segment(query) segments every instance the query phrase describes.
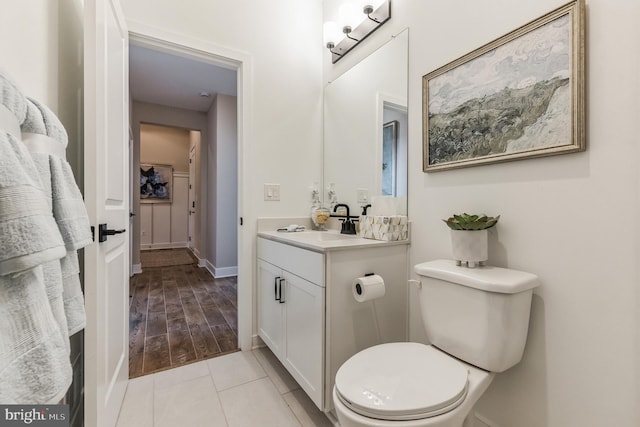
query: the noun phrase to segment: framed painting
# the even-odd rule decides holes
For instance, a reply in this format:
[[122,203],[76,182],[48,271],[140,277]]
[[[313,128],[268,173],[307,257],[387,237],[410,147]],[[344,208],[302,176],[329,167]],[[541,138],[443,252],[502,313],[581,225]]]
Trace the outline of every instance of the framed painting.
[[140,203],[172,203],[172,175],[173,169],[171,165],[166,165],[140,164]]
[[584,0],[575,0],[485,45],[466,55],[423,76],[423,171],[430,172],[521,159],[582,151],[586,150],[585,124]]

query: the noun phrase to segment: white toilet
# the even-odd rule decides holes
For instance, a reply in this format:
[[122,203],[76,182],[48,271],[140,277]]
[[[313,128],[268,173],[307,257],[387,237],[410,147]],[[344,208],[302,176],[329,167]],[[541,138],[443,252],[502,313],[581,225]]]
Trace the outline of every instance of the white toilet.
[[472,269],[455,265],[455,261],[437,260],[419,264],[414,267],[420,278],[420,304],[423,320],[431,345],[403,342],[383,344],[368,348],[354,355],[341,366],[336,374],[333,399],[337,417],[342,427],[414,427],[431,426],[456,427],[471,425],[471,421],[465,422],[473,407],[488,387],[496,373],[502,372],[521,361],[527,335],[533,289],[538,285],[538,278],[530,273],[489,266]]

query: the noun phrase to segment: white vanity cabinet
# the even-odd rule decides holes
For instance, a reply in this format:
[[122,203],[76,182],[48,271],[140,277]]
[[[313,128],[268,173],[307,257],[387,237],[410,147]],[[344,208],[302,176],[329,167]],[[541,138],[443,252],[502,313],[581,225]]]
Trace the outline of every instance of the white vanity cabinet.
[[324,378],[323,360],[324,356],[325,297],[324,280],[324,254],[265,239],[258,238],[257,255],[258,279],[257,292],[258,334],[319,408],[323,407],[324,390],[322,386]]
[[[331,393],[338,368],[351,356],[368,347],[385,342],[407,341],[407,317],[408,242],[385,242],[340,235],[331,231],[325,232],[281,233],[264,231],[259,233],[257,240],[257,320],[258,334],[319,408],[327,413],[334,408]],[[370,273],[378,274],[385,279],[385,296],[364,302],[355,301],[352,288],[354,279]]]

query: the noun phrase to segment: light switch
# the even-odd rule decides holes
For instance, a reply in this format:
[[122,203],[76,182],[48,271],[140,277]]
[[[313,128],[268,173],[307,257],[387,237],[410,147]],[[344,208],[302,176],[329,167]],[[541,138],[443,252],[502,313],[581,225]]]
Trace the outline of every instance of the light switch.
[[267,201],[279,201],[280,199],[280,184],[269,184],[265,183],[264,186],[264,200]]

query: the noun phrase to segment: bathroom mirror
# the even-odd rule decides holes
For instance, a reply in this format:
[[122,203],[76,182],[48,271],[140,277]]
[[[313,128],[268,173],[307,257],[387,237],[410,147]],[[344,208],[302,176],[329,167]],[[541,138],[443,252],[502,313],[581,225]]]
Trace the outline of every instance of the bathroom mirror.
[[[406,214],[407,174],[407,120],[408,30],[404,30],[359,63],[326,86],[324,95],[324,201],[329,202],[327,191],[332,183],[338,202],[350,205],[350,215],[357,216],[362,212],[362,207],[370,202],[372,196],[385,195],[404,197],[404,210]],[[366,195],[367,201],[362,197]]]

